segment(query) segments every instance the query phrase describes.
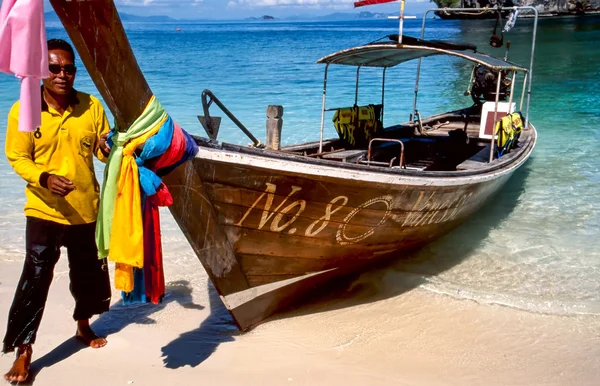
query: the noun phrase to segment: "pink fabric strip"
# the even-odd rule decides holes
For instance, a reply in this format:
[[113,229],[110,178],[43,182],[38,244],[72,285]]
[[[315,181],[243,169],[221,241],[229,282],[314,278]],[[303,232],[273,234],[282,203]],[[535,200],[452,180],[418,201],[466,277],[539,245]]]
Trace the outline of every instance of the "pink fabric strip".
[[35,129],[41,125],[41,104],[40,79],[33,77],[24,77],[21,82],[20,100],[19,121],[19,125],[18,127],[20,131],[35,131]]
[[41,123],[41,95],[39,91],[39,80],[49,77],[48,66],[48,58],[43,4],[43,0],[3,0],[0,12],[0,72],[13,73],[21,80],[21,99],[19,121],[19,131],[34,131]]

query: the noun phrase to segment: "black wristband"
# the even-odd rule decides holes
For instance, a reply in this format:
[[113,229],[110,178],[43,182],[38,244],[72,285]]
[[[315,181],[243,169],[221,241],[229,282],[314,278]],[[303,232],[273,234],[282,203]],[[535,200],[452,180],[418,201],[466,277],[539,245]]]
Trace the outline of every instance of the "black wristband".
[[47,173],[49,172],[44,172],[40,175],[39,180],[39,182],[41,186],[47,189],[48,189],[47,183],[49,178],[51,174]]

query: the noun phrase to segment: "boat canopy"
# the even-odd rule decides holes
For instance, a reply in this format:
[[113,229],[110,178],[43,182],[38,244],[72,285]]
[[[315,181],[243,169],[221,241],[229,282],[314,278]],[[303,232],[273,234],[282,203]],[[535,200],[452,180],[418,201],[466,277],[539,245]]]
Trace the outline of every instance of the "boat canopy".
[[318,60],[317,63],[348,65],[353,66],[384,67],[392,67],[404,62],[433,55],[446,55],[458,57],[476,63],[494,70],[501,70],[522,71],[527,72],[527,69],[510,62],[481,53],[464,49],[451,49],[435,47],[436,43],[419,45],[398,44],[394,42],[380,42],[346,49],[324,57]]

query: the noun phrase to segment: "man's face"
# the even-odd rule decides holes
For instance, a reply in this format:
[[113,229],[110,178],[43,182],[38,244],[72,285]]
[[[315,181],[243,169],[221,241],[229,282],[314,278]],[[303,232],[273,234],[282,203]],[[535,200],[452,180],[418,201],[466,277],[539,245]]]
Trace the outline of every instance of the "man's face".
[[73,60],[70,53],[61,49],[48,50],[49,60],[49,69],[50,77],[43,80],[44,87],[51,92],[58,95],[69,95],[72,91],[75,78],[76,70]]

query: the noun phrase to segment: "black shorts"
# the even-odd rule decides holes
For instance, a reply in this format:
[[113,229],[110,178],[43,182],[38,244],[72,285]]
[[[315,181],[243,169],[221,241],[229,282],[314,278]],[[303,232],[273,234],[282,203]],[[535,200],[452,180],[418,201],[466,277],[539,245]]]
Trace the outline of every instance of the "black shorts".
[[53,275],[54,268],[60,256],[60,248],[66,246],[69,264],[70,290],[75,300],[75,307],[73,316],[74,320],[84,320],[108,310],[110,305],[111,291],[106,258],[99,259],[95,239],[95,223],[79,225],[66,225],[27,216],[26,235],[26,254],[23,270],[9,314],[7,330],[4,342],[3,352],[12,352],[17,345],[34,343],[41,320]]

